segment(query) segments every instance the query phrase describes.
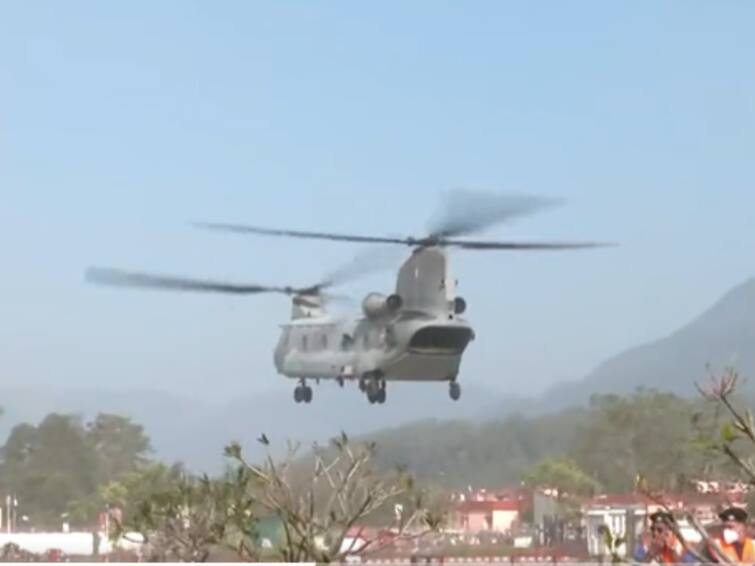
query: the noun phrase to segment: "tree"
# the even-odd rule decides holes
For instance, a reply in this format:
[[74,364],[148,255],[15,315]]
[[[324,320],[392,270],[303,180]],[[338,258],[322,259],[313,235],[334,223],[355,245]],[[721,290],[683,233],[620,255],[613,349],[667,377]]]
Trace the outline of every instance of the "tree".
[[161,493],[171,490],[181,479],[187,477],[187,473],[179,463],[169,466],[159,462],[148,462],[121,475],[118,480],[109,482],[101,486],[98,490],[98,498],[101,507],[117,508],[122,516],[123,520],[128,521],[154,494]]
[[556,490],[559,498],[578,496],[591,495],[597,492],[599,488],[599,483],[581,470],[573,460],[567,457],[545,459],[524,475],[523,482],[532,487],[550,488]]
[[575,461],[609,491],[627,491],[632,489],[637,475],[642,472],[653,485],[665,490],[685,489],[684,481],[717,463],[701,452],[696,440],[700,421],[710,417],[710,408],[668,393],[641,389],[626,398],[615,395],[596,396],[592,399],[587,421],[581,426],[571,453]]
[[[342,561],[349,554],[363,555],[380,551],[395,543],[421,538],[441,524],[442,510],[432,510],[424,492],[415,486],[410,476],[403,471],[387,474],[377,472],[373,464],[374,444],[352,445],[344,435],[329,447],[315,447],[311,458],[298,459],[294,448],[279,462],[269,453],[262,464],[252,464],[244,458],[240,445],[232,443],[225,450],[231,464],[224,477],[213,480],[182,475],[172,480],[167,488],[151,494],[140,502],[128,501],[133,492],[122,483],[110,485],[112,497],[126,497],[126,508],[137,508],[135,513],[126,512],[118,533],[135,530],[147,538],[152,555],[163,559],[205,561],[214,550],[231,549],[237,558],[255,559],[261,556],[256,528],[258,518],[278,520],[283,536],[277,551],[285,562],[313,561],[324,562]],[[382,514],[382,523],[393,523],[382,536],[367,536],[367,523]],[[354,528],[364,536],[363,542],[343,543]],[[267,447],[267,440],[263,435],[262,441]]]
[[[353,445],[344,433],[328,447],[315,446],[310,462],[311,468],[304,481],[293,483],[291,473],[296,449],[292,450],[285,461],[278,463],[269,454],[263,465],[252,465],[245,460],[239,444],[230,444],[225,452],[253,482],[257,502],[261,507],[281,520],[285,537],[280,556],[287,562],[313,561],[326,562],[342,561],[349,555],[365,555],[377,552],[397,543],[423,537],[439,527],[444,519],[441,507],[434,509],[425,492],[417,488],[412,477],[401,469],[390,475],[378,472],[373,464],[376,447],[374,443]],[[384,538],[367,536],[366,525],[371,518],[386,511],[395,514],[393,524]],[[352,542],[345,545],[344,541],[354,528],[361,537],[352,537]],[[262,442],[267,446],[267,440],[263,435]]]
[[[140,475],[135,475],[125,484],[111,484],[104,489],[104,497],[125,500],[126,515],[122,518],[114,517],[114,528],[111,537],[116,540],[129,536],[128,531],[135,531],[142,535],[149,561],[174,562],[205,562],[215,550],[230,549],[243,560],[255,560],[257,556],[252,510],[254,503],[248,488],[248,480],[242,473],[232,478],[213,480],[207,477],[196,478],[182,472],[159,470],[153,467]],[[160,477],[162,485],[148,493],[143,493],[144,487],[143,481],[153,477],[156,472]]]
[[739,378],[738,374],[733,370],[726,370],[723,375],[717,378],[712,378],[707,386],[697,386],[704,399],[724,409],[729,418],[721,425],[718,438],[711,438],[709,447],[720,452],[734,463],[739,474],[751,485],[755,485],[755,463],[752,456],[755,451],[755,423],[752,412],[748,409],[739,407],[735,400]]
[[30,516],[37,525],[58,526],[61,517],[70,502],[94,492],[97,486],[96,455],[86,441],[84,428],[79,417],[50,414],[36,427],[24,423],[13,428],[2,451],[2,462],[0,472],[4,489],[15,495],[24,514]]
[[150,443],[141,428],[125,418],[114,415],[99,415],[90,425],[84,425],[81,416],[50,414],[36,426],[24,423],[14,427],[0,453],[0,486],[5,492],[14,494],[19,502],[19,512],[28,516],[35,527],[59,527],[62,514],[70,512],[74,522],[90,523],[102,509],[96,501],[97,489],[103,482],[118,478],[143,463]]
[[145,434],[142,426],[134,423],[129,418],[113,414],[99,413],[92,423],[88,423],[86,436],[96,453],[98,458],[100,482],[108,482],[146,462],[146,456],[151,451],[149,439]]

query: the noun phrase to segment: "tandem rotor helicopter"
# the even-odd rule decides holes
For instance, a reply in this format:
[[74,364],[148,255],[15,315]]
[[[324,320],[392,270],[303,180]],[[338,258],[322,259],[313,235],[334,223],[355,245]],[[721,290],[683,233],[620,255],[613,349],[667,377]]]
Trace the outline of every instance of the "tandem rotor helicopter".
[[528,196],[506,196],[468,191],[451,192],[443,213],[427,235],[422,237],[381,237],[263,228],[243,225],[202,223],[197,226],[211,230],[265,236],[312,239],[371,244],[403,245],[411,248],[410,254],[398,271],[394,293],[369,293],[361,302],[361,312],[344,319],[333,316],[327,305],[335,298],[326,290],[358,274],[352,269],[341,269],[317,284],[299,287],[240,284],[140,273],[107,268],[89,268],[85,279],[97,284],[169,290],[249,295],[266,293],[290,295],[292,303],[290,320],[284,324],[273,357],[277,373],[299,382],[293,391],[296,403],[311,403],[314,393],[308,382],[334,379],[342,388],[346,381],[356,381],[370,404],[385,402],[388,381],[448,382],[450,398],[455,401],[461,397],[461,387],[457,379],[463,353],[475,336],[472,326],[462,317],[468,304],[456,291],[457,282],[450,274],[447,249],[528,251],[582,249],[611,245],[600,243],[522,242],[471,240],[463,237],[501,222],[542,209],[557,202]]

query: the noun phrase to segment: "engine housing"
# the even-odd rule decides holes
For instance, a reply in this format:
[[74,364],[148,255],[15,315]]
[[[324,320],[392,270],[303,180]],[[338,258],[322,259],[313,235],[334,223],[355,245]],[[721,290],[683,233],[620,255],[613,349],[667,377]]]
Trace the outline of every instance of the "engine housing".
[[373,318],[377,318],[397,312],[403,304],[401,297],[397,294],[393,294],[388,296],[378,293],[371,293],[365,297],[362,303],[362,310],[366,317]]

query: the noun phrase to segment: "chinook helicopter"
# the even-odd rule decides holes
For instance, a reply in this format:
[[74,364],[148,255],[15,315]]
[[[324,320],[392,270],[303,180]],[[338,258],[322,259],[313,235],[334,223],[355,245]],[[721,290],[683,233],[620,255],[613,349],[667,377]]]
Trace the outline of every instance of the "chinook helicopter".
[[[410,255],[399,269],[393,294],[369,293],[361,302],[361,313],[345,319],[334,316],[327,305],[335,299],[327,290],[354,275],[354,267],[334,273],[319,283],[304,287],[287,287],[229,283],[140,273],[107,268],[90,268],[86,275],[87,281],[98,284],[183,291],[241,294],[277,293],[291,296],[291,319],[284,324],[273,357],[277,373],[299,382],[294,390],[295,403],[310,403],[313,398],[312,381],[335,380],[342,388],[346,382],[356,382],[370,404],[386,402],[388,382],[447,382],[450,399],[456,401],[462,396],[458,377],[462,356],[475,335],[471,324],[463,317],[468,303],[456,293],[457,282],[450,274],[447,249],[535,251],[593,248],[610,244],[590,243],[508,242],[466,239],[462,237],[493,225],[543,208],[556,202],[534,197],[516,197],[457,191],[452,193],[439,222],[423,237],[387,237],[273,229],[233,224],[199,223],[199,227],[209,230],[268,236],[373,244],[401,245],[411,248]],[[362,264],[365,272],[371,266]]]

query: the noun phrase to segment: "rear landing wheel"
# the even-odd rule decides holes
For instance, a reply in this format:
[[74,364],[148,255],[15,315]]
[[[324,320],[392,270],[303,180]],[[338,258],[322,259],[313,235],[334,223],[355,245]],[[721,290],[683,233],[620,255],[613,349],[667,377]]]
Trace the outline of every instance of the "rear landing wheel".
[[370,404],[374,404],[376,403],[381,404],[385,403],[386,397],[386,389],[379,389],[375,391],[367,391],[367,398]]
[[452,400],[456,401],[460,399],[461,393],[461,389],[460,384],[454,381],[449,384],[449,395]]
[[294,399],[297,404],[302,402],[306,403],[310,403],[313,397],[313,393],[312,388],[306,385],[298,385],[294,390]]

